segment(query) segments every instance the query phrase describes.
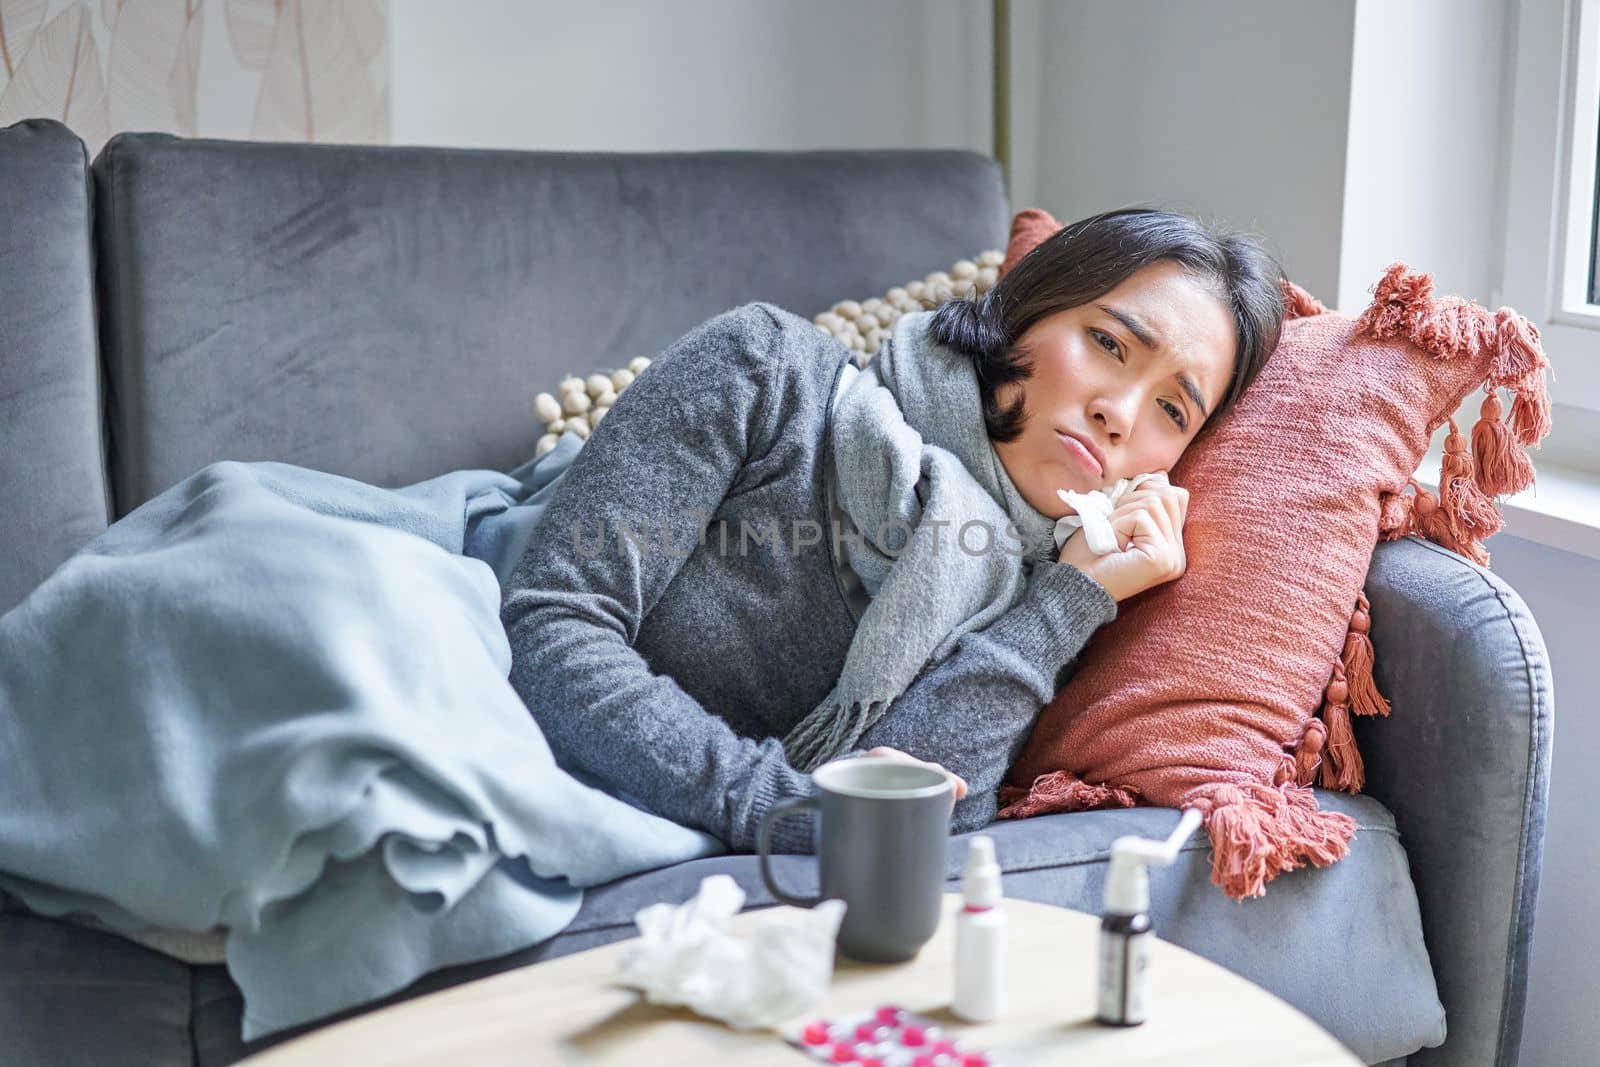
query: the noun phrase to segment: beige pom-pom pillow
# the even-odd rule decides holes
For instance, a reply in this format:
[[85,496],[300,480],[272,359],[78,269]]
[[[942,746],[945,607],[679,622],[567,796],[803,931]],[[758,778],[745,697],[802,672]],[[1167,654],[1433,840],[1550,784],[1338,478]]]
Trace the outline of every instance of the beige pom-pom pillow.
[[857,353],[856,363],[863,366],[881,347],[901,314],[935,308],[952,299],[969,295],[982,296],[995,285],[1005,253],[997,249],[982,253],[973,260],[960,260],[947,271],[935,271],[921,279],[890,289],[885,295],[860,301],[844,300],[814,317],[813,321],[822,332],[832,335]]
[[[893,288],[880,297],[841,301],[812,319],[820,331],[833,336],[857,353],[856,362],[863,366],[880,347],[901,314],[934,308],[957,296],[983,295],[994,286],[1005,254],[1000,250],[989,250],[970,260],[959,260],[949,268]],[[545,430],[535,446],[535,458],[552,450],[563,432],[570,430],[585,438],[606,414],[614,400],[651,362],[646,357],[632,359],[626,368],[583,376],[571,375],[561,380],[556,393],[542,392],[535,397],[534,410]]]
[[572,374],[561,381],[556,395],[543,391],[535,397],[534,410],[546,430],[535,446],[535,458],[542,456],[554,448],[561,434],[569,430],[577,433],[585,439],[599,423],[616,399],[651,362],[647,357],[636,357],[624,368],[609,372],[594,372],[582,378]]

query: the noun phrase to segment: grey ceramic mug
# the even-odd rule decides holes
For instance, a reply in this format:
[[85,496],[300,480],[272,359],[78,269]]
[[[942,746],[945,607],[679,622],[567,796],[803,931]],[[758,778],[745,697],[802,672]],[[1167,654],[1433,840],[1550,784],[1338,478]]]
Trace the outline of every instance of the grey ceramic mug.
[[[898,962],[911,959],[936,931],[940,920],[950,819],[954,803],[954,781],[943,771],[886,757],[863,756],[832,761],[812,773],[816,795],[779,802],[764,815],[758,833],[761,873],[768,890],[781,902],[807,908],[824,899],[842,899],[847,905],[836,943],[842,955],[863,962]],[[777,819],[810,810],[816,812],[821,895],[810,899],[788,893],[775,883],[769,864],[771,832]]]

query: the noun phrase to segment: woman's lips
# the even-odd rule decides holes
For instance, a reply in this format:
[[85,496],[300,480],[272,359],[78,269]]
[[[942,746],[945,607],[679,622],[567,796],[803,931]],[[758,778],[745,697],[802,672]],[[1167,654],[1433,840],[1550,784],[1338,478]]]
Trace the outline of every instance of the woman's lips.
[[1057,435],[1068,452],[1091,473],[1097,477],[1103,476],[1103,469],[1092,453],[1076,438],[1068,434],[1058,432]]

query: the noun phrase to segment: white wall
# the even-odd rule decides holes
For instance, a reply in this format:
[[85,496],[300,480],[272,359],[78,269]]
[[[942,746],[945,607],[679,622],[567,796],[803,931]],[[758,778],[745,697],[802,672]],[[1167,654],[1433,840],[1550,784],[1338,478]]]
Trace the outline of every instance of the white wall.
[[990,151],[990,17],[987,5],[959,0],[805,0],[613,0],[591,6],[548,0],[484,0],[446,4],[425,0],[393,0],[394,143],[573,150],[650,150],[948,147]]
[[1500,234],[1506,171],[1505,134],[1509,116],[1511,73],[1506,43],[1515,23],[1509,0],[1361,0],[1356,4],[1338,290],[1331,298],[1341,310],[1357,313],[1371,300],[1370,291],[1388,265],[1398,259],[1433,273],[1437,292],[1454,293],[1496,307],[1504,248]]
[[[674,4],[611,0],[591,14],[551,1],[476,0],[468,5],[392,0],[395,143],[578,150],[797,149],[824,147],[951,147],[991,151],[990,5],[963,0],[808,0],[682,0]],[[1331,300],[1336,285],[1353,0],[1210,0],[1204,5],[1014,0],[1012,44],[1013,204],[1045,207],[1064,221],[1137,201],[1157,202],[1267,235],[1296,279]],[[1283,49],[1285,38],[1307,42],[1304,49]]]
[[1063,221],[1139,202],[1189,211],[1268,236],[1292,278],[1331,302],[1337,281],[1354,0],[1208,0],[1204,4],[1143,0],[1055,3],[1044,0],[1019,0],[1014,6],[1014,139],[1020,144],[1014,203],[1045,207]]

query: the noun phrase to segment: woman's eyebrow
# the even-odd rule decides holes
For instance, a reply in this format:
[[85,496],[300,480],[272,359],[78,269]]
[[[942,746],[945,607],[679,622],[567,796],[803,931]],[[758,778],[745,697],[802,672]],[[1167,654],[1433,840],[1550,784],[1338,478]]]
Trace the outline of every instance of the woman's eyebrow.
[[1142,321],[1131,315],[1109,305],[1097,303],[1096,307],[1121,322],[1124,327],[1129,330],[1142,345],[1152,351],[1160,351],[1160,340]]
[[[1096,307],[1116,319],[1145,347],[1154,353],[1160,350],[1160,339],[1140,320],[1134,316],[1109,305],[1097,302]],[[1191,377],[1181,371],[1174,374],[1184,391],[1202,414],[1202,418],[1209,418],[1209,413],[1198,387]]]
[[1186,374],[1180,372],[1175,376],[1186,393],[1202,414],[1202,418],[1209,418],[1209,412],[1204,403],[1200,391],[1192,379]]

